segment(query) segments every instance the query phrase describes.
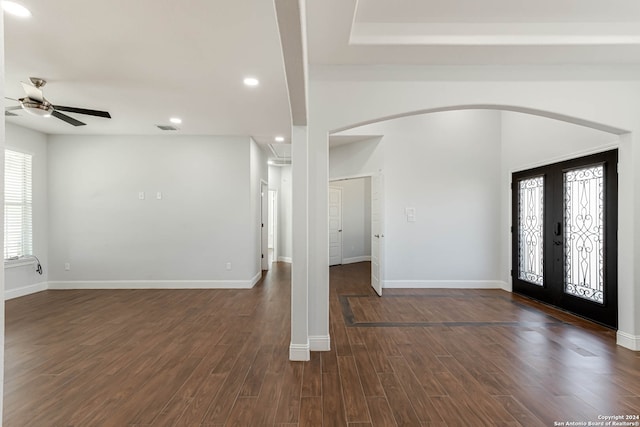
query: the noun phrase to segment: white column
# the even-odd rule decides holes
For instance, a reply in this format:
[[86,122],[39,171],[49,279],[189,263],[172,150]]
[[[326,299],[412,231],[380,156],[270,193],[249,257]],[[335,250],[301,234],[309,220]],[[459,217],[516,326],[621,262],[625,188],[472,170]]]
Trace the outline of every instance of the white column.
[[289,356],[290,360],[301,361],[306,361],[310,359],[309,333],[308,325],[309,311],[309,222],[309,166],[308,133],[307,126],[292,126],[292,232],[293,236],[292,243],[291,305],[291,338]]
[[328,195],[329,175],[328,136],[326,132],[316,132],[312,121],[310,128],[309,137],[309,293],[309,299],[312,303],[309,308],[309,338],[311,351],[330,351],[329,316],[329,254],[328,219]]

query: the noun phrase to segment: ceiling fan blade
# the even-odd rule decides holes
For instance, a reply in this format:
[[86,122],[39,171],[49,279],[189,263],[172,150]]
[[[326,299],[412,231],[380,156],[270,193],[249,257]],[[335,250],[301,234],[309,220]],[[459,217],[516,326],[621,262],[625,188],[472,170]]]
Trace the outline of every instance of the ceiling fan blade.
[[107,118],[112,118],[108,112],[104,111],[93,110],[73,107],[54,105],[54,109],[60,111],[76,113]]
[[24,90],[27,95],[27,97],[33,100],[40,102],[44,102],[44,99],[43,94],[41,90],[29,84],[22,82],[21,83],[22,85]]
[[18,101],[20,100],[9,97],[5,97],[5,99],[8,99],[16,102],[20,102]]
[[87,124],[70,117],[55,110],[52,112],[52,116],[53,116],[75,126],[83,126]]
[[5,116],[15,116],[17,117],[18,115],[9,111],[6,111],[5,109]]
[[7,107],[6,106],[5,111],[11,111],[23,109],[22,108],[21,106],[10,106],[12,107]]

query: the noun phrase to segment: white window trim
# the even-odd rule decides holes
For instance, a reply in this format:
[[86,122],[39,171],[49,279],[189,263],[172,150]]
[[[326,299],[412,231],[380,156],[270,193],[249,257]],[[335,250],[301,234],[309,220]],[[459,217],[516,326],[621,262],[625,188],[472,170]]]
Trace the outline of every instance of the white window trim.
[[25,266],[30,265],[35,265],[36,263],[36,259],[31,256],[25,256],[25,257],[14,259],[9,259],[4,261],[4,268],[7,269]]

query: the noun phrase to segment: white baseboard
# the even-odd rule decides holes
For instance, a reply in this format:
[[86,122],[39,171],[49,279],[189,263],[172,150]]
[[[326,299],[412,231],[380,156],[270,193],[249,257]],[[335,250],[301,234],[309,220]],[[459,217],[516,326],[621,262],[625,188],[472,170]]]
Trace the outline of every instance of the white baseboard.
[[43,291],[47,290],[48,286],[47,282],[42,282],[35,284],[26,286],[14,289],[5,290],[5,300],[8,300],[24,296]]
[[342,263],[343,264],[348,264],[362,262],[371,261],[371,256],[358,256],[360,257],[343,258]]
[[309,347],[311,351],[330,351],[330,335],[324,336],[309,336]]
[[621,346],[634,351],[640,351],[640,336],[636,335],[632,335],[621,331],[617,331],[617,339],[616,341],[617,345]]
[[279,256],[277,259],[278,262],[292,263],[292,259],[291,257],[287,257]]
[[309,344],[295,344],[291,343],[289,353],[289,360],[294,361],[310,361],[310,351]]
[[508,285],[506,282],[495,280],[496,281],[486,280],[412,280],[388,280],[383,282],[383,288],[396,289],[406,288],[411,289],[421,288],[432,289],[440,288],[451,289],[507,289]]
[[261,272],[253,278],[249,280],[160,280],[153,281],[139,280],[107,281],[52,281],[48,282],[48,289],[56,290],[99,289],[249,289],[253,287],[261,277]]
[[262,277],[262,271],[259,271],[251,280],[250,288],[253,288],[258,282]]

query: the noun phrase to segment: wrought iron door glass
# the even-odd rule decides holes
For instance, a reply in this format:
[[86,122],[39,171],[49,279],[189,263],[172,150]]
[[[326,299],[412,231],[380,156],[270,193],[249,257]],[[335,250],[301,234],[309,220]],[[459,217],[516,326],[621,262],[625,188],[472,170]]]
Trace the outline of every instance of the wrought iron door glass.
[[591,167],[571,170],[564,173],[564,230],[565,292],[572,295],[602,304],[604,303],[604,171],[603,164]]

